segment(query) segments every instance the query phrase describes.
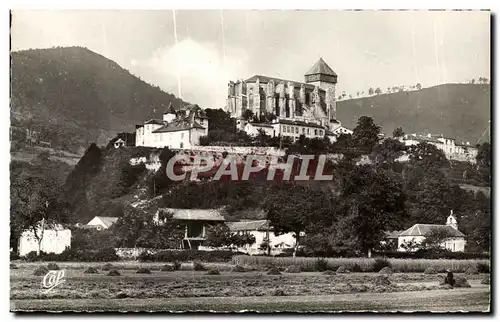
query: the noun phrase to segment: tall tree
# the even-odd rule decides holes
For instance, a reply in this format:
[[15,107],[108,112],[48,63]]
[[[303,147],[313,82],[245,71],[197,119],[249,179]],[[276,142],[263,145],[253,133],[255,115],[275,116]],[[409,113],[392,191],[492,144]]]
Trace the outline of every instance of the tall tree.
[[420,167],[425,171],[438,170],[449,167],[449,162],[446,157],[443,151],[439,149],[434,145],[424,142],[422,142],[416,145],[409,147],[409,160],[411,165],[415,167]]
[[404,136],[405,134],[402,128],[403,127],[398,127],[393,130],[393,138],[400,138]]
[[406,148],[404,144],[398,140],[389,138],[385,140],[380,144],[376,145],[371,156],[371,158],[377,165],[385,168],[394,170],[394,166],[397,159],[403,155]]
[[361,116],[358,120],[357,125],[353,131],[352,138],[355,146],[360,149],[371,152],[374,147],[379,141],[380,127],[374,123],[373,118],[366,116]]

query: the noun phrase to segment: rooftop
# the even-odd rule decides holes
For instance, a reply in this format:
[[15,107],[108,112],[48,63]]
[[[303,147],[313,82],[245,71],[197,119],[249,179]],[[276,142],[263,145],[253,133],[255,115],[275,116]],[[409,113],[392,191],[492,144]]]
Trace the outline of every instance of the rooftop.
[[211,221],[225,221],[225,219],[221,213],[220,209],[186,209],[164,208],[160,208],[160,210],[173,213],[173,218],[179,220],[190,220]]
[[[283,79],[272,77],[260,75],[255,75],[245,80],[246,83],[255,83],[258,78],[260,83],[269,83],[272,79],[275,83],[276,84],[280,84],[278,83],[283,82],[286,84],[289,82],[293,83],[295,88],[299,88],[303,85],[307,88],[313,90],[314,90],[315,86],[314,85],[296,81]],[[324,90],[320,89],[318,90],[324,92]]]
[[324,129],[324,127],[315,123],[309,123],[302,121],[295,121],[284,119],[279,119],[278,123],[290,125],[302,126],[309,127]]
[[250,221],[228,222],[227,225],[229,228],[231,232],[242,231],[256,231],[265,230],[269,229],[269,221],[267,220],[253,220],[251,221]]
[[305,75],[306,76],[310,75],[321,74],[331,76],[337,76],[337,75],[326,63],[321,57],[309,70]]
[[452,237],[466,237],[463,233],[449,225],[426,224],[416,224],[399,234],[399,236],[424,236],[428,234],[432,229],[441,229],[446,230],[448,234]]

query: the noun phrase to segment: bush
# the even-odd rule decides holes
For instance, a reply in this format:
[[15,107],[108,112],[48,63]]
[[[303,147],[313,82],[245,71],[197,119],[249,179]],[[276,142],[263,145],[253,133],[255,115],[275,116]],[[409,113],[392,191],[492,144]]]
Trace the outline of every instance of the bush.
[[480,253],[460,252],[441,251],[441,252],[421,250],[414,252],[385,251],[387,252],[373,252],[374,256],[377,256],[391,258],[414,259],[488,259],[490,258],[489,254]]
[[53,263],[49,263],[47,266],[48,269],[51,270],[60,270],[59,266],[57,264]]
[[108,272],[107,276],[121,276],[121,275],[118,270],[114,269],[112,269]]
[[210,269],[207,273],[207,275],[220,275],[220,273],[218,269]]
[[10,269],[18,269],[18,266],[14,263],[10,263]]
[[114,248],[108,247],[96,251],[88,250],[82,250],[67,248],[60,254],[51,253],[47,253],[41,252],[39,257],[34,251],[27,254],[23,257],[28,261],[38,261],[36,260],[46,261],[63,262],[67,261],[88,262],[116,261],[121,259],[118,257]]
[[382,269],[386,267],[392,267],[391,263],[386,259],[384,258],[376,258],[372,266],[372,271],[374,272],[378,272]]
[[93,255],[92,261],[102,262],[103,261],[109,262],[110,261],[119,261],[120,259],[118,255],[117,256],[116,251],[115,249],[111,247],[107,247],[99,250]]
[[197,261],[194,261],[193,264],[193,269],[196,271],[204,271],[206,270],[205,266],[201,263]]
[[147,268],[146,268],[142,267],[144,268],[140,268],[135,272],[138,274],[151,274],[151,271]]
[[12,252],[11,250],[10,255],[10,260],[16,260],[20,259],[20,257],[16,252]]
[[328,261],[323,258],[318,258],[316,262],[316,271],[321,271],[319,272],[325,271],[329,269],[329,266]]
[[349,270],[352,272],[361,272],[363,271],[360,265],[356,263],[353,264],[349,266]]
[[490,266],[486,263],[479,263],[481,262],[477,263],[477,269],[479,273],[489,273],[490,271]]
[[98,274],[98,270],[96,268],[92,267],[88,267],[84,272],[84,274]]
[[300,267],[298,266],[293,265],[288,267],[285,270],[286,273],[300,273],[301,271]]
[[160,270],[161,271],[173,271],[175,270],[173,265],[167,264],[165,264],[165,266],[164,264]]
[[465,273],[468,275],[474,275],[479,274],[478,269],[475,267],[471,267],[467,269]]
[[431,275],[437,274],[437,270],[433,267],[429,267],[425,269],[424,274]]
[[183,262],[196,261],[194,260],[205,262],[227,262],[231,261],[232,257],[237,254],[243,254],[241,253],[235,253],[229,250],[204,251],[196,250],[171,250],[167,251],[163,251],[153,254],[146,252],[141,253],[138,258],[139,261],[166,262]]
[[386,267],[382,268],[379,272],[379,274],[389,274],[387,275],[393,274],[393,272],[392,268],[388,267]]
[[34,276],[43,276],[45,275],[50,271],[46,268],[48,267],[42,266],[38,266],[40,267],[37,267],[33,273]]
[[180,270],[182,265],[180,261],[174,261],[173,266],[174,270]]

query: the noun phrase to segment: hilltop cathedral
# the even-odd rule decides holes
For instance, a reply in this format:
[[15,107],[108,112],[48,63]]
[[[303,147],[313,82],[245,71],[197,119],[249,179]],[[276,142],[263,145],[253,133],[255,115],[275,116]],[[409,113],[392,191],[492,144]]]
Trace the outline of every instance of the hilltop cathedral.
[[[322,137],[329,134],[331,135],[351,132],[350,130],[344,129],[336,118],[336,109],[335,86],[337,82],[337,75],[321,57],[305,75],[305,83],[286,80],[260,75],[255,75],[243,81],[229,82],[226,109],[237,121],[239,128],[248,132],[254,132],[253,127],[264,130],[272,124],[248,123],[245,119],[245,111],[250,109],[257,120],[267,114],[274,114],[277,120],[273,124],[273,135],[298,136],[302,134],[311,137]],[[283,128],[277,125],[282,122]]]

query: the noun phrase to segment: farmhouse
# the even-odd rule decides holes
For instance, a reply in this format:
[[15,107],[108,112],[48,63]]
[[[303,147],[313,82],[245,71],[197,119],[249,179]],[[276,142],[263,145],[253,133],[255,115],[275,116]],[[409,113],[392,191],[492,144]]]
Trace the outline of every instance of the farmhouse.
[[[40,250],[46,253],[53,253],[60,254],[67,248],[71,247],[71,230],[65,228],[61,225],[57,225],[48,229],[43,229],[43,234],[41,229],[37,230],[37,235],[42,237],[41,238]],[[19,239],[18,250],[21,257],[33,251],[37,251],[39,246],[34,234],[32,230],[28,230],[23,232]]]
[[97,230],[104,230],[109,228],[120,218],[118,217],[111,217],[97,216],[92,219],[92,220],[88,222],[86,226],[89,228],[94,228]]
[[452,211],[448,217],[445,225],[425,224],[416,224],[399,234],[398,239],[398,251],[406,251],[404,245],[412,242],[421,243],[432,230],[439,229],[445,230],[449,237],[444,241],[441,246],[449,251],[458,252],[463,252],[465,247],[465,235],[458,230],[458,225],[457,220]]
[[182,248],[197,249],[206,239],[207,233],[207,229],[210,225],[214,225],[222,223],[225,221],[220,209],[185,209],[161,208],[155,214],[154,219],[156,222],[161,224],[160,215],[161,212],[173,213],[173,219],[178,220],[185,226],[185,235],[182,244]]
[[228,222],[227,225],[232,233],[241,234],[249,234],[255,236],[255,242],[251,245],[247,245],[237,250],[252,255],[266,252],[266,249],[261,249],[261,245],[267,241],[269,241],[270,251],[271,249],[271,255],[275,255],[281,253],[285,249],[293,248],[295,245],[295,239],[291,233],[284,234],[277,236],[274,233],[269,223],[269,220],[254,220],[250,221]]

